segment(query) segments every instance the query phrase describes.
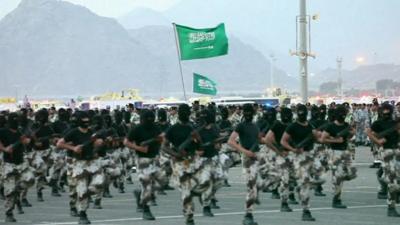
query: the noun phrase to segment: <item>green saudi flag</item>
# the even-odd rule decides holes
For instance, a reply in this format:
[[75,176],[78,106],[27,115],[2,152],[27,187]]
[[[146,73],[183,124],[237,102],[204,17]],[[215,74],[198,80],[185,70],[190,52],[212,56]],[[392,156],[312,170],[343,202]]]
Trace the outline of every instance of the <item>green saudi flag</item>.
[[217,87],[216,89],[217,84],[215,82],[204,76],[194,73],[193,82],[193,92],[196,93],[210,95],[216,95],[217,93]]
[[197,29],[179,25],[175,24],[178,41],[179,45],[181,60],[186,60],[206,58],[219,56],[228,54],[228,41],[227,37],[225,33],[225,26],[222,22],[221,24],[214,28]]

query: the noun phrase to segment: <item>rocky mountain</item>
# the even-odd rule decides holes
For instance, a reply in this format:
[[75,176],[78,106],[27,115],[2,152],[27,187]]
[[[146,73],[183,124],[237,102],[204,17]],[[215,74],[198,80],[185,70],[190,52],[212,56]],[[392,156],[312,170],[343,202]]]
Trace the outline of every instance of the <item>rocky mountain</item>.
[[0,95],[10,96],[17,91],[31,96],[46,95],[83,95],[127,88],[145,88],[149,78],[159,75],[160,71],[158,66],[154,66],[155,58],[147,49],[134,40],[124,28],[113,19],[101,17],[83,7],[66,2],[53,0],[23,0],[17,8],[0,21],[0,68],[2,79],[0,86]]
[[[400,81],[400,65],[388,64],[376,64],[378,65],[361,66],[353,70],[342,70],[343,87],[346,89],[352,89],[350,88],[359,89],[374,89],[376,86],[376,81],[384,79],[391,79],[395,81]],[[331,81],[337,81],[338,77],[338,73],[336,69],[327,69],[315,75],[310,81],[314,88],[317,88],[320,84]]]
[[[7,96],[13,96],[15,91],[32,96],[83,95],[88,95],[131,88],[139,88],[142,93],[155,94],[159,96],[173,94],[181,97],[181,81],[179,71],[176,48],[172,27],[162,26],[148,26],[128,31],[113,19],[98,16],[87,9],[67,2],[54,0],[23,0],[17,8],[0,21],[0,67],[3,80],[0,85],[0,95]],[[182,62],[187,92],[190,93],[192,88],[192,71],[206,75],[218,82],[220,93],[246,91],[261,93],[269,83],[269,61],[259,52],[231,34],[229,55],[210,59],[186,61]],[[293,81],[283,71],[275,70],[276,83],[287,84],[287,88],[292,88]]]

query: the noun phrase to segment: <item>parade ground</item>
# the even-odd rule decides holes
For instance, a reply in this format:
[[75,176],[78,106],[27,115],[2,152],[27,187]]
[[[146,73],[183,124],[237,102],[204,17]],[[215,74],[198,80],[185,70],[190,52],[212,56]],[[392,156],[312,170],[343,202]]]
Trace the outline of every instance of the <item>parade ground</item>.
[[[301,209],[299,205],[290,205],[295,210],[290,213],[280,213],[280,200],[271,199],[271,193],[260,193],[261,205],[257,206],[254,215],[259,225],[296,225],[301,224],[332,225],[400,225],[400,218],[390,218],[386,216],[386,200],[377,200],[378,183],[375,176],[376,170],[369,168],[371,161],[371,154],[369,148],[360,146],[357,150],[355,164],[358,170],[358,177],[354,180],[344,184],[343,203],[347,205],[349,209],[331,209],[332,187],[329,181],[324,185],[326,197],[319,197],[311,196],[311,211],[317,222],[301,222]],[[142,221],[140,213],[136,213],[134,199],[132,192],[139,184],[136,180],[133,185],[126,184],[126,194],[119,194],[116,189],[112,189],[113,198],[103,200],[103,210],[89,208],[88,215],[93,224],[110,224],[177,225],[184,224],[184,219],[182,215],[182,209],[179,191],[168,191],[166,196],[158,196],[158,206],[152,207],[153,214],[157,217],[155,221]],[[231,169],[229,176],[232,187],[224,187],[217,194],[218,204],[222,208],[213,210],[215,217],[203,217],[199,201],[195,198],[195,223],[201,225],[241,225],[244,213],[244,202],[246,189],[242,172],[241,165]],[[15,214],[18,224],[58,224],[62,225],[77,224],[78,218],[69,217],[68,194],[63,192],[61,197],[51,197],[49,187],[44,194],[45,202],[36,202],[35,188],[31,188],[28,200],[35,206],[31,208],[24,208],[25,214],[21,215]],[[4,213],[4,200],[0,201],[0,211]],[[0,213],[0,224],[4,224],[4,214]]]

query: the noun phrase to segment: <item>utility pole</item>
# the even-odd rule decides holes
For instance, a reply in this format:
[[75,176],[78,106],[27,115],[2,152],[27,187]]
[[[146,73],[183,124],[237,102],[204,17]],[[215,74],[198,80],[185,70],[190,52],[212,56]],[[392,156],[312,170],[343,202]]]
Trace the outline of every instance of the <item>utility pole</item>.
[[303,104],[308,102],[308,61],[307,40],[307,21],[306,4],[306,0],[300,0],[300,5],[299,26],[300,33],[299,38],[299,43],[300,45],[298,49],[299,59],[299,70],[301,81],[301,95]]
[[338,80],[338,88],[337,93],[338,91],[338,97],[339,95],[342,99],[343,97],[343,88],[342,84],[343,86],[342,75],[342,61],[343,61],[341,57],[337,57],[337,64]]
[[315,58],[315,55],[311,53],[311,40],[310,36],[311,24],[311,18],[307,15],[306,6],[306,0],[299,0],[300,10],[300,14],[296,18],[296,52],[290,52],[291,55],[295,55],[299,57],[299,72],[301,83],[301,88],[300,86],[302,102],[304,103],[308,103],[308,57],[312,57]]
[[273,91],[274,85],[274,68],[276,59],[274,55],[275,54],[270,54],[270,87],[271,91]]

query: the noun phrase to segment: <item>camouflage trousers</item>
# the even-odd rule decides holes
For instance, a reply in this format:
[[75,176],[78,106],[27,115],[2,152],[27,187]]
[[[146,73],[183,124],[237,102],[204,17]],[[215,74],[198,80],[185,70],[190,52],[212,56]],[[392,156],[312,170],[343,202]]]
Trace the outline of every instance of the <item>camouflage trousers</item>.
[[172,168],[173,172],[171,178],[173,183],[181,192],[181,198],[183,205],[183,211],[185,218],[193,216],[194,210],[194,205],[192,200],[194,196],[194,191],[196,191],[196,194],[200,194],[203,191],[209,187],[205,185],[201,186],[202,190],[200,190],[200,186],[198,186],[200,182],[198,178],[199,173],[198,172],[201,166],[202,161],[198,159],[198,157],[193,156],[183,160],[172,159]]
[[314,160],[312,172],[313,179],[315,180],[318,185],[321,185],[325,183],[327,179],[327,172],[330,168],[329,161],[330,157],[330,153],[329,151],[324,145],[320,144],[315,144],[313,152],[314,154]]
[[164,171],[167,181],[166,185],[170,183],[169,182],[173,172],[172,171],[171,159],[167,154],[162,151],[161,151],[159,156],[156,158],[156,162],[157,166],[161,168],[162,171]]
[[389,206],[394,207],[396,203],[396,196],[400,191],[400,150],[398,149],[384,149],[382,153],[383,161],[382,167],[383,169],[383,173],[382,177],[383,181],[387,184],[388,190],[388,197],[387,202]]
[[157,160],[154,158],[148,158],[138,157],[136,160],[137,169],[139,182],[140,182],[141,192],[141,205],[147,205],[154,195],[155,190],[159,190],[163,188],[166,184],[168,180],[166,176],[165,171],[162,171],[157,165]]
[[8,163],[3,163],[1,178],[3,181],[4,190],[5,198],[5,210],[6,214],[12,214],[14,208],[20,201],[20,197],[22,190],[27,190],[34,185],[35,179],[32,168],[29,167],[28,163],[24,163],[19,165]]
[[118,179],[121,175],[122,174],[121,170],[117,165],[117,164],[114,160],[111,155],[109,155],[103,158],[99,158],[98,161],[99,167],[103,170],[104,180],[104,187],[103,187],[101,192],[98,192],[95,198],[97,199],[101,199],[103,194],[103,191],[109,188],[110,184],[114,181]]
[[295,182],[296,177],[295,177],[293,161],[294,154],[290,152],[287,156],[285,156],[277,155],[275,165],[278,171],[278,178],[279,176],[278,185],[278,191],[279,191],[282,203],[287,203],[289,196],[293,190],[295,185],[294,186]]
[[330,160],[329,160],[332,173],[332,180],[334,196],[340,198],[342,191],[344,181],[349,181],[355,179],[357,176],[357,170],[352,164],[352,155],[351,151],[347,150],[343,151],[344,150],[329,150],[330,154]]
[[226,179],[228,179],[229,169],[241,161],[241,157],[239,153],[230,147],[229,146],[228,144],[224,143],[223,145],[222,143],[221,149],[219,153],[219,162],[222,168],[222,170]]
[[313,172],[314,172],[314,159],[315,151],[310,151],[308,152],[304,152],[300,154],[294,154],[293,163],[295,171],[295,174],[297,182],[297,188],[296,190],[300,199],[302,208],[305,210],[308,210],[310,206],[309,202],[310,200],[310,191],[314,185],[319,183],[319,180],[315,180]]
[[124,180],[126,172],[124,166],[122,158],[122,150],[123,149],[120,148],[116,149],[109,155],[110,159],[114,162],[114,166],[119,169],[119,175],[115,176],[114,179],[118,183],[124,183]]
[[125,178],[129,178],[133,181],[133,177],[132,170],[135,165],[136,154],[128,148],[126,147],[119,149],[120,153],[120,157],[123,169],[122,172],[124,174]]
[[46,177],[47,175],[47,171],[49,167],[48,165],[49,161],[49,157],[52,151],[49,147],[49,149],[43,150],[37,150],[30,153],[28,157],[30,158],[31,164],[35,171],[36,183],[36,188],[38,192],[41,192],[45,187],[47,183]]
[[245,207],[246,213],[252,213],[254,209],[254,204],[258,202],[258,191],[271,186],[278,183],[276,179],[280,179],[277,175],[276,169],[270,170],[271,164],[269,166],[267,153],[265,151],[261,151],[256,153],[257,158],[249,158],[244,155],[242,157],[242,163],[247,185],[247,190]]
[[77,180],[76,178],[71,175],[73,175],[73,171],[75,159],[67,156],[66,159],[66,170],[67,180],[69,191],[69,196],[70,200],[69,205],[72,210],[72,208],[76,209],[77,199],[77,192],[76,188],[77,184]]
[[65,160],[66,154],[65,150],[64,150],[53,148],[51,152],[49,157],[49,161],[51,166],[49,167],[48,172],[47,181],[50,182],[51,180],[55,181],[59,181],[59,180],[64,169],[65,167],[66,169],[66,162]]
[[219,157],[218,155],[211,158],[202,157],[196,158],[199,162],[200,166],[195,174],[195,178],[198,183],[194,188],[193,192],[201,196],[202,203],[204,207],[210,205],[211,201],[215,196],[217,190],[221,188],[225,179],[224,174],[222,170],[222,166],[219,163]]
[[90,195],[97,195],[102,192],[104,187],[105,179],[99,160],[75,160],[73,164],[72,173],[72,178],[76,179],[76,187],[77,203],[77,207],[78,211],[86,211],[88,207],[89,203],[89,199]]

